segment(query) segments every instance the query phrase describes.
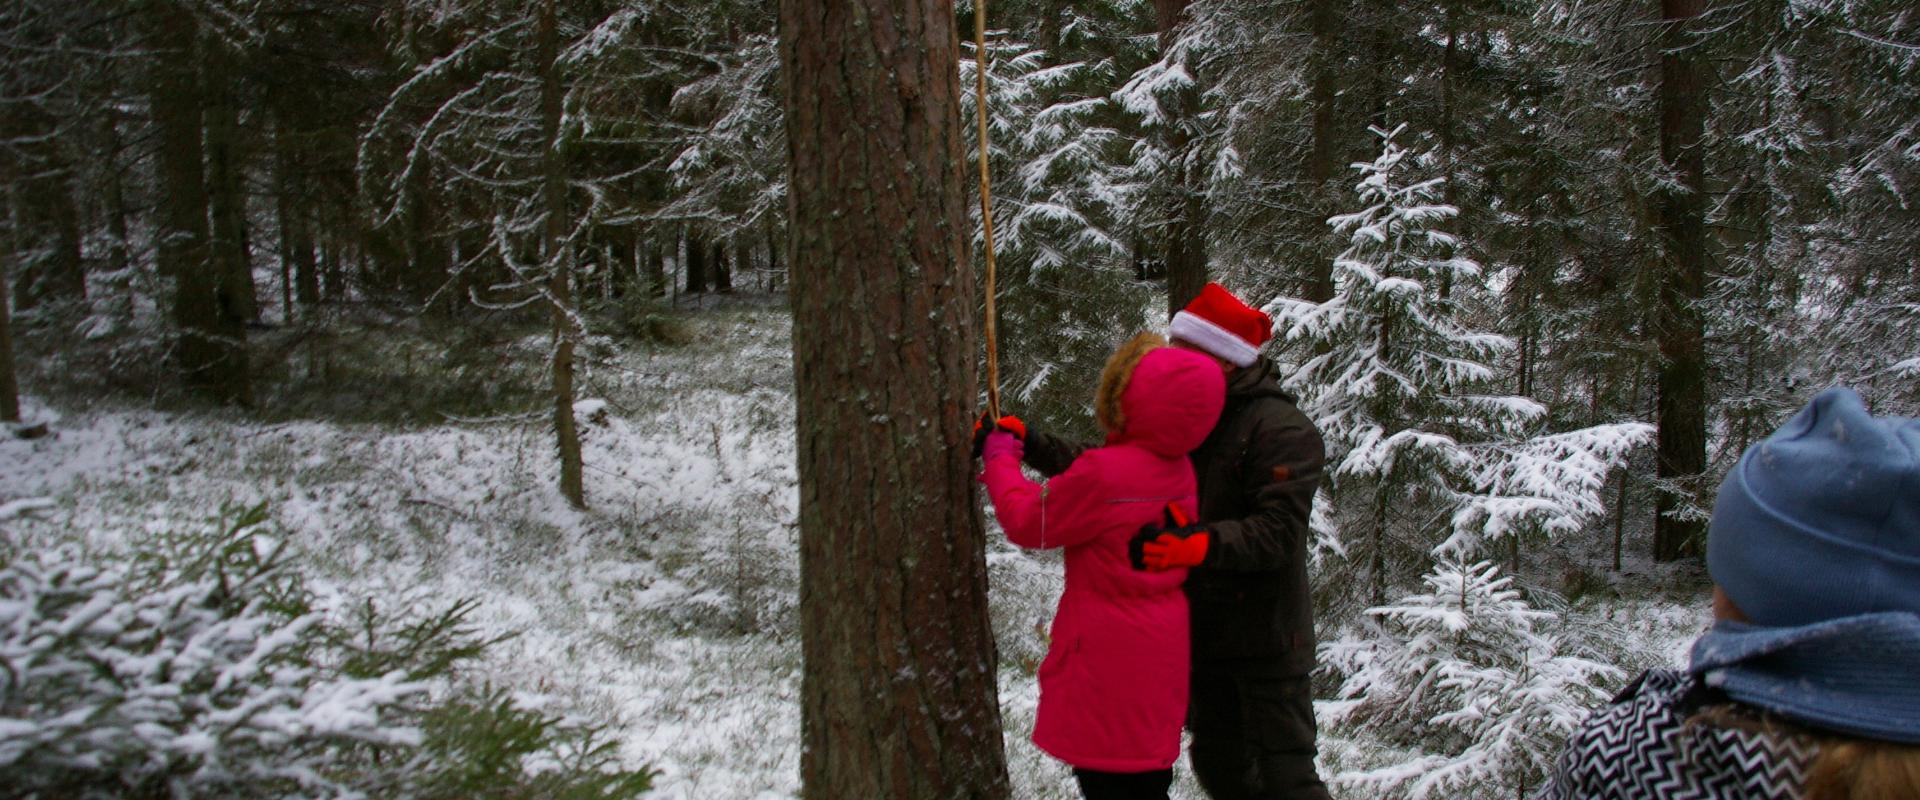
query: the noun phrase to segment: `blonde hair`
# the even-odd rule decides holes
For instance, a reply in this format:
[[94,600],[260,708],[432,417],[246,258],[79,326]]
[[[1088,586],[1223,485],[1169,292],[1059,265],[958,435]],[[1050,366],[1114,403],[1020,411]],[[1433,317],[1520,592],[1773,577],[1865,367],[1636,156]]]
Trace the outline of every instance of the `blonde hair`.
[[1166,340],[1157,333],[1142,332],[1123,344],[1109,357],[1103,370],[1094,400],[1095,419],[1109,435],[1124,431],[1126,422],[1121,405],[1121,399],[1139,362],[1151,351],[1167,346]]
[[1818,754],[1808,772],[1806,800],[1913,800],[1920,797],[1920,746],[1854,739],[1821,738]]
[[1804,800],[1915,800],[1920,797],[1920,746],[1838,736],[1809,729],[1754,708],[1738,704],[1722,704],[1702,709],[1688,723],[1740,729],[1777,736],[1799,737],[1817,748],[1808,766]]

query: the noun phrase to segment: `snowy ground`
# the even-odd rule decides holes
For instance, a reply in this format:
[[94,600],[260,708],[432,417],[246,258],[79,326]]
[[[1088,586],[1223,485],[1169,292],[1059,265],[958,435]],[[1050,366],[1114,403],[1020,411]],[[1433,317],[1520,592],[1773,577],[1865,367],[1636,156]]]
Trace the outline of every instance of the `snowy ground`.
[[[546,708],[613,723],[625,734],[625,758],[661,770],[654,796],[665,798],[785,798],[798,792],[798,685],[796,501],[787,320],[778,309],[745,307],[693,316],[695,342],[685,346],[620,346],[589,370],[584,383],[604,407],[583,425],[590,512],[572,511],[553,489],[556,469],[543,422],[453,420],[431,428],[307,421],[267,424],[227,415],[177,415],[139,409],[50,407],[29,396],[30,415],[54,421],[51,439],[0,441],[0,505],[41,498],[51,504],[0,524],[26,541],[70,538],[109,548],[130,531],[205,527],[224,504],[269,503],[273,520],[304,554],[317,586],[345,603],[363,598],[478,599],[475,620],[491,632],[517,635],[494,649],[484,667],[491,680]],[[999,542],[990,554],[1008,755],[1019,798],[1075,798],[1069,772],[1026,742],[1038,691],[1031,674],[1060,582],[1057,557],[1024,555]],[[1669,661],[1698,625],[1698,614],[1673,604],[1649,600],[1575,612],[1631,644],[1625,661]],[[1365,749],[1368,743],[1328,739],[1330,757]],[[1176,798],[1199,798],[1182,764]]]

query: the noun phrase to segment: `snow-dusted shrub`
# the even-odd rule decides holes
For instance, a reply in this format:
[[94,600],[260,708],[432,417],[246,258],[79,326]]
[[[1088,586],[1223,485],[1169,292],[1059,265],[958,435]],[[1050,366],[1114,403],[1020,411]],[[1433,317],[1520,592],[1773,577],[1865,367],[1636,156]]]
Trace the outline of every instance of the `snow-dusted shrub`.
[[1321,646],[1321,663],[1342,677],[1338,700],[1320,705],[1323,721],[1398,749],[1335,775],[1332,783],[1364,797],[1448,798],[1521,796],[1543,778],[1569,732],[1608,696],[1604,686],[1624,676],[1616,667],[1564,653],[1560,642],[1538,629],[1555,615],[1531,607],[1492,564],[1445,561],[1425,577],[1428,591],[1365,612],[1375,622],[1366,631]]
[[[608,772],[605,746],[569,751],[575,732],[491,694],[478,704],[454,680],[454,667],[490,645],[465,626],[466,603],[408,621],[380,614],[370,602],[351,623],[335,625],[287,563],[288,549],[262,532],[264,506],[231,515],[212,533],[152,537],[126,553],[89,553],[70,546],[14,550],[0,570],[0,787],[0,797],[476,797],[464,775],[483,774],[500,788],[522,794],[535,785],[554,787],[541,796],[628,797],[646,787],[647,773]],[[466,756],[480,752],[506,753],[495,765],[478,765]],[[547,768],[533,776],[528,760]]]

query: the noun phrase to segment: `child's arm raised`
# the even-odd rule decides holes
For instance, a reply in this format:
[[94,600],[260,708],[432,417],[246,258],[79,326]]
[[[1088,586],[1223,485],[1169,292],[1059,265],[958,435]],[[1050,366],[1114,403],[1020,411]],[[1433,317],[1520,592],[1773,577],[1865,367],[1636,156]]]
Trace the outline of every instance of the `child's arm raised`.
[[1044,486],[1027,479],[1020,469],[1020,441],[1008,434],[995,434],[988,442],[981,481],[985,483],[997,517],[1009,540],[1022,547],[1036,549],[1063,547],[1081,543],[1098,534],[1099,527],[1091,523],[1090,513],[1097,484],[1097,459],[1080,458],[1064,473],[1052,479]]

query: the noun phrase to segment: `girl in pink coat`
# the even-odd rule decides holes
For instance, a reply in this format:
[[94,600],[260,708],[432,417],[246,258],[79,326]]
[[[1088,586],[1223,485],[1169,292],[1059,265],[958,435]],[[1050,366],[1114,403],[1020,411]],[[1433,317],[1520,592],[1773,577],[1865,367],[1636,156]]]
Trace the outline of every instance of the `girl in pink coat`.
[[1049,651],[1039,670],[1040,702],[1032,741],[1044,751],[1074,767],[1083,793],[1090,800],[1108,797],[1165,797],[1178,754],[1189,689],[1189,624],[1187,603],[1181,589],[1187,570],[1143,571],[1130,562],[1129,543],[1144,525],[1162,524],[1171,507],[1194,519],[1196,477],[1187,455],[1205,439],[1223,409],[1225,384],[1220,364],[1204,355],[1168,347],[1160,337],[1142,333],[1109,358],[1096,399],[1096,417],[1108,433],[1105,446],[1085,452],[1068,469],[1042,486],[1027,479],[1019,468],[1022,444],[1017,435],[997,430],[985,439],[983,476],[997,516],[1010,541],[1031,549],[1065,548],[1065,586],[1052,625]]

